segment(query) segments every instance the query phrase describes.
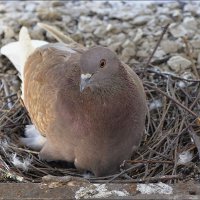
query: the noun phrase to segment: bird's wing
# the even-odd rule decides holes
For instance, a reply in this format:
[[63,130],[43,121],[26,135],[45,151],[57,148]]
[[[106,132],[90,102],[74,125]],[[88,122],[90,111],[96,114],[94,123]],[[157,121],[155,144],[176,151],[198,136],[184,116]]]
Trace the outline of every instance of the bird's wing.
[[[31,54],[26,63],[24,73],[24,102],[33,122],[41,133],[46,134],[48,127],[54,121],[55,117],[54,111],[56,102],[59,95],[63,88],[67,90],[72,83],[70,82],[72,73],[77,74],[79,69],[75,63],[79,62],[80,53],[72,49],[68,46],[63,44],[56,43],[54,44],[48,44],[42,47],[37,49],[33,54]],[[78,76],[73,81],[76,83]]]

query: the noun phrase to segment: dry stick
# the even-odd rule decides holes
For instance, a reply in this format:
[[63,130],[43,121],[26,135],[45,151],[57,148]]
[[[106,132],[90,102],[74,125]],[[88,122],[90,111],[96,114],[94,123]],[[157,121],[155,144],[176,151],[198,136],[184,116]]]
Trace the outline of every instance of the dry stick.
[[192,115],[197,118],[199,118],[199,116],[195,113],[185,106],[183,105],[179,102],[164,92],[157,87],[155,85],[155,87],[150,85],[146,83],[144,83],[144,85],[152,89],[157,91],[171,100],[179,106],[190,113]]
[[7,100],[8,104],[8,108],[11,109],[13,106],[11,102],[11,99],[8,97],[10,96],[8,87],[6,82],[4,78],[1,79],[1,80],[3,84],[4,88],[4,91],[7,98],[8,96]]
[[198,79],[200,78],[198,72],[194,63],[194,61],[192,57],[192,54],[190,50],[188,41],[186,37],[182,37],[183,40],[186,46],[187,53],[189,57],[191,62],[192,62],[192,68],[194,73]]
[[127,160],[124,162],[130,163],[134,163],[132,164],[139,163],[163,163],[171,164],[175,163],[171,161],[166,161],[152,160]]
[[130,167],[130,168],[127,169],[122,171],[123,172],[117,173],[119,174],[113,175],[115,176],[106,182],[109,183],[111,182],[122,175],[129,171],[133,170],[133,169],[144,165],[142,164],[138,164],[137,166],[137,163],[135,167],[135,165]]
[[[183,179],[183,176],[181,175],[163,175],[165,176],[155,177],[145,178],[139,179],[123,180],[116,180],[112,182],[114,183],[138,183],[153,182],[164,181],[168,180]],[[95,180],[90,182],[94,183],[107,183],[107,181],[103,180]]]
[[164,28],[162,33],[153,51],[148,60],[146,64],[146,68],[150,63],[150,62],[158,47],[160,43],[163,38],[163,37],[167,30],[169,26],[169,24],[167,24]]
[[[148,72],[157,74],[166,78],[166,76],[169,76],[179,80],[181,80],[189,82],[200,82],[200,80],[193,79],[189,79],[183,78],[169,72],[165,72],[157,71],[153,69],[148,68],[148,69],[145,70]],[[153,65],[149,64],[150,67],[155,67]]]

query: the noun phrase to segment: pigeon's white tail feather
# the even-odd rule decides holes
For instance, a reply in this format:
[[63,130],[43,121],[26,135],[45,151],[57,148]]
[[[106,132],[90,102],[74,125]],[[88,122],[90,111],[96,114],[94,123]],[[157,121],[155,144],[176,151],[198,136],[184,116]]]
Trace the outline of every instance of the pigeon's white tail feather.
[[26,125],[25,132],[25,137],[21,137],[20,139],[21,143],[28,147],[29,147],[34,150],[40,151],[44,145],[46,141],[46,138],[42,136],[40,132],[38,131],[34,125]]
[[[20,66],[21,64],[19,71],[22,76],[23,72],[23,69],[26,61],[28,57],[32,52],[33,54],[34,48],[32,44],[30,36],[26,27],[22,27],[19,34],[19,38],[20,52]],[[22,78],[23,80],[23,75]]]
[[24,66],[26,61],[28,57],[36,48],[41,46],[47,44],[47,42],[38,40],[31,40],[28,31],[26,27],[22,27],[19,34],[19,41],[10,43],[6,45],[1,48],[1,54],[6,56],[13,64],[18,71],[22,80],[23,83],[23,76]]

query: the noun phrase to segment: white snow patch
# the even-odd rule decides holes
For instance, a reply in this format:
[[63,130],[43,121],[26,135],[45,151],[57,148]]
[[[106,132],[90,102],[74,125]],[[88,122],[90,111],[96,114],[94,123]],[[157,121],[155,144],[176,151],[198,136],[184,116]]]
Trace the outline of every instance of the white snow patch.
[[88,199],[103,198],[107,198],[111,196],[120,197],[128,196],[130,194],[125,190],[120,191],[114,190],[109,190],[107,189],[105,184],[93,184],[87,187],[82,187],[77,191],[75,195],[75,199],[82,199],[80,198]]
[[193,154],[191,152],[187,151],[183,151],[183,152],[179,154],[178,164],[183,164],[187,163],[191,161],[193,157]]
[[137,189],[135,190],[137,190],[143,194],[172,194],[173,192],[173,188],[170,186],[161,182],[157,183],[143,184],[137,184]]

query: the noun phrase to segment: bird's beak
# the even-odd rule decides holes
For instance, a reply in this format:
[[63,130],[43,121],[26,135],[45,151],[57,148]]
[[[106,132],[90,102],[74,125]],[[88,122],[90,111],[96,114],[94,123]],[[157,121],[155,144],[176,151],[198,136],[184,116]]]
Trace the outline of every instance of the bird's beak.
[[81,74],[80,88],[80,92],[82,92],[87,86],[90,82],[90,77],[91,79],[92,74],[86,73],[88,74]]

